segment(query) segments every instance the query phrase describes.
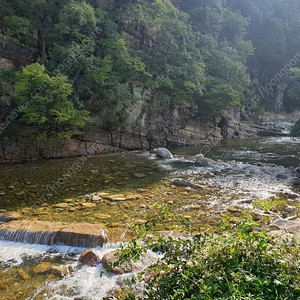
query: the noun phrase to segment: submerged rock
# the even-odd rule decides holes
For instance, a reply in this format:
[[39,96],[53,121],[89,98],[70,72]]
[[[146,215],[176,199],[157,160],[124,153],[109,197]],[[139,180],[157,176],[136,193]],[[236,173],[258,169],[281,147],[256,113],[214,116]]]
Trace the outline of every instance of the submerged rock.
[[280,173],[275,176],[279,179],[287,179],[288,176],[285,174]]
[[175,179],[171,181],[171,184],[178,187],[189,187],[195,189],[200,189],[204,187],[201,186],[188,181],[181,179]]
[[14,211],[10,212],[1,212],[0,215],[0,222],[2,223],[9,222],[15,220],[17,220],[21,218],[21,214],[17,212],[13,212]]
[[65,276],[69,274],[69,270],[68,267],[58,266],[51,266],[51,268],[50,269],[52,273],[59,275]]
[[147,253],[142,255],[137,263],[135,263],[131,261],[126,261],[120,266],[113,266],[114,263],[118,262],[119,258],[119,257],[115,251],[109,253],[104,255],[102,259],[102,264],[104,268],[115,274],[121,274],[135,272],[139,272],[146,268],[148,266],[156,262],[157,260],[157,256],[153,253]]
[[195,160],[195,164],[200,167],[207,167],[215,165],[217,163],[213,160],[208,158],[199,158]]
[[169,165],[159,165],[158,167],[161,171],[166,172],[172,171],[173,169],[173,167]]
[[168,159],[173,159],[174,157],[173,155],[168,149],[164,148],[158,148],[156,151],[157,156],[161,157],[159,158]]
[[92,267],[97,265],[97,264],[101,262],[101,260],[98,254],[92,249],[86,249],[81,255],[79,259],[79,260],[82,264],[87,265]]
[[51,268],[51,263],[49,262],[43,262],[39,264],[33,268],[33,273],[36,274],[42,274],[48,272]]
[[96,207],[96,204],[94,203],[86,203],[82,202],[84,203],[80,203],[80,206],[83,208],[92,208]]
[[25,280],[26,280],[30,279],[30,275],[24,270],[23,269],[19,269],[18,271],[18,275]]
[[60,204],[56,204],[52,207],[56,208],[65,209],[69,207],[69,204],[67,203],[58,203]]

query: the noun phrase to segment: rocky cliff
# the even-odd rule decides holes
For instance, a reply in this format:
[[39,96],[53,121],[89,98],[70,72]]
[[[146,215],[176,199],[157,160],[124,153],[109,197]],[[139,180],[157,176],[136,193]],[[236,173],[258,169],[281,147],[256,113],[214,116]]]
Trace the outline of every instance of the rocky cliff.
[[241,122],[241,112],[237,111],[225,112],[222,117],[207,119],[201,118],[197,112],[196,108],[192,106],[179,106],[172,109],[162,109],[158,112],[151,106],[145,107],[141,100],[129,109],[129,118],[124,126],[118,130],[108,131],[101,128],[94,127],[89,133],[79,139],[73,139],[55,146],[46,146],[33,139],[18,138],[12,136],[8,136],[0,140],[0,158],[1,162],[9,163],[33,160],[44,158],[57,158],[99,154],[129,150],[148,150],[160,146],[168,147],[171,146],[181,146],[202,145],[215,141],[224,137],[229,138],[250,137],[256,135],[256,131],[252,129],[245,123]]
[[36,53],[34,50],[26,48],[18,43],[12,38],[6,35],[0,34],[0,69],[5,70],[9,70],[18,69],[23,66],[27,64],[31,63],[35,61]]

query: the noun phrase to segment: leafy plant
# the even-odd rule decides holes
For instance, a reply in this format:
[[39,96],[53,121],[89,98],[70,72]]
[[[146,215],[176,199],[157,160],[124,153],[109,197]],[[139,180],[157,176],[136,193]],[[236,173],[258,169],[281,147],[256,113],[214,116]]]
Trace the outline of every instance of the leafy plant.
[[33,126],[37,126],[39,132],[48,137],[55,137],[64,139],[69,138],[75,135],[79,135],[83,134],[86,128],[86,124],[88,119],[88,112],[83,110],[77,110],[69,99],[72,93],[72,85],[68,81],[66,76],[49,76],[45,71],[45,67],[37,63],[26,66],[20,74],[19,72],[16,88],[17,93],[16,97],[20,104],[21,117],[19,122]]
[[[123,290],[123,295],[118,299],[206,299],[283,299],[298,299],[300,295],[299,265],[300,266],[299,247],[290,245],[284,242],[280,243],[274,238],[260,231],[256,223],[248,219],[244,219],[234,227],[229,227],[224,223],[215,233],[209,234],[200,231],[194,233],[190,239],[175,239],[170,236],[166,238],[159,234],[155,234],[155,238],[146,237],[145,231],[146,227],[141,228],[141,236],[136,238],[121,250],[121,256],[127,260],[132,259],[136,261],[140,254],[150,249],[159,250],[163,255],[159,261],[137,277],[144,282],[145,288],[138,296],[130,290],[135,281],[134,279],[128,287]],[[143,237],[144,243],[138,238]]]
[[287,206],[287,201],[282,199],[276,198],[275,199],[271,198],[271,199],[264,200],[260,200],[253,203],[253,207],[263,210],[265,212],[270,212],[270,211],[279,213],[284,211],[284,210]]
[[298,120],[292,128],[290,132],[290,135],[293,137],[299,137],[300,135],[300,120]]

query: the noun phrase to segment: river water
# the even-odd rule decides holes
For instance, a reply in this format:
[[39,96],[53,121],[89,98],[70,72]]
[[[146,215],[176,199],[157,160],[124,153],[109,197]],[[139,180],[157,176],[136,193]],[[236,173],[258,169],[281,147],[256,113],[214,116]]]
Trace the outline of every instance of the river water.
[[[205,156],[215,160],[216,164],[211,167],[199,167],[194,164],[192,157],[202,151],[201,147],[190,147],[169,149],[177,156],[172,160],[162,160],[147,152],[136,152],[106,155],[91,157],[41,161],[15,165],[0,165],[0,210],[5,211],[16,211],[25,219],[51,221],[97,223],[112,228],[125,228],[131,224],[136,224],[152,217],[155,212],[152,204],[159,203],[169,208],[170,212],[190,220],[197,226],[207,229],[215,226],[221,219],[223,214],[232,212],[232,206],[238,211],[250,208],[255,201],[278,197],[287,199],[290,205],[297,206],[300,199],[297,174],[294,168],[300,167],[300,139],[282,137],[251,140],[222,140],[204,152]],[[122,277],[109,275],[99,278],[101,264],[94,268],[81,266],[78,262],[79,255],[85,249],[62,246],[31,245],[4,241],[0,241],[0,299],[102,299],[107,292],[115,287]],[[175,178],[180,178],[202,186],[200,190],[173,186],[171,180]],[[101,256],[119,245],[107,245],[97,250]],[[103,195],[114,195],[125,200],[120,202],[103,199]],[[48,267],[47,272],[40,271],[41,264]],[[60,267],[61,273],[50,267]],[[161,229],[165,229],[166,224],[161,224]]]

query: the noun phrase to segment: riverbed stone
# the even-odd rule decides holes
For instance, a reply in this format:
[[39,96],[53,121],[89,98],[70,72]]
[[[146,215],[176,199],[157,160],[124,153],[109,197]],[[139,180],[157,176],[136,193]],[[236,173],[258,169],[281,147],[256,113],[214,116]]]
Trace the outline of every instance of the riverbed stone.
[[286,174],[280,173],[276,175],[277,178],[283,180],[288,178],[288,176]]
[[112,218],[112,216],[108,214],[102,214],[98,213],[100,214],[95,214],[94,217],[98,219],[108,219]]
[[18,271],[18,275],[25,280],[26,280],[30,279],[30,275],[23,269],[19,269]]
[[203,188],[202,186],[198,185],[186,180],[182,179],[180,179],[176,178],[171,181],[171,184],[177,187],[189,187],[195,189],[199,189]]
[[0,221],[1,223],[8,222],[15,220],[19,220],[21,218],[21,214],[20,213],[15,211],[10,211],[12,212],[1,212],[0,215]]
[[227,210],[232,213],[240,213],[241,211],[241,209],[239,207],[235,206],[230,206],[230,208],[229,206]]
[[96,204],[94,203],[86,203],[82,202],[81,204],[80,202],[80,206],[85,209],[90,208],[95,208],[96,206]]
[[148,220],[140,219],[136,219],[136,221],[135,219],[133,223],[136,225],[142,225],[148,222],[146,221]]
[[58,275],[62,275],[64,276],[68,275],[69,271],[67,267],[59,266],[51,266],[50,271],[51,269],[51,272]]
[[90,249],[86,249],[81,255],[79,259],[79,260],[82,264],[87,265],[92,267],[97,265],[97,264],[101,262],[101,260],[99,256],[95,251],[96,250]]
[[134,272],[139,272],[146,268],[148,266],[156,262],[157,260],[157,256],[153,253],[149,252],[145,254],[142,254],[138,262],[136,263],[135,263],[131,261],[126,261],[120,266],[111,266],[119,260],[119,256],[116,251],[114,251],[104,255],[102,259],[102,264],[104,268],[115,274],[122,274]]
[[209,167],[214,165],[215,164],[217,163],[213,160],[208,158],[200,158],[196,160],[195,163],[197,166],[202,167]]
[[164,159],[173,159],[174,157],[173,155],[168,149],[164,148],[158,148],[156,151],[157,156]]
[[42,274],[48,272],[51,268],[51,263],[49,262],[43,262],[39,264],[34,267],[32,271],[33,271],[34,274]]
[[69,204],[67,203],[58,203],[60,204],[56,204],[52,207],[57,208],[64,209],[69,208]]
[[138,178],[142,178],[147,177],[147,175],[143,173],[134,173],[134,176]]

